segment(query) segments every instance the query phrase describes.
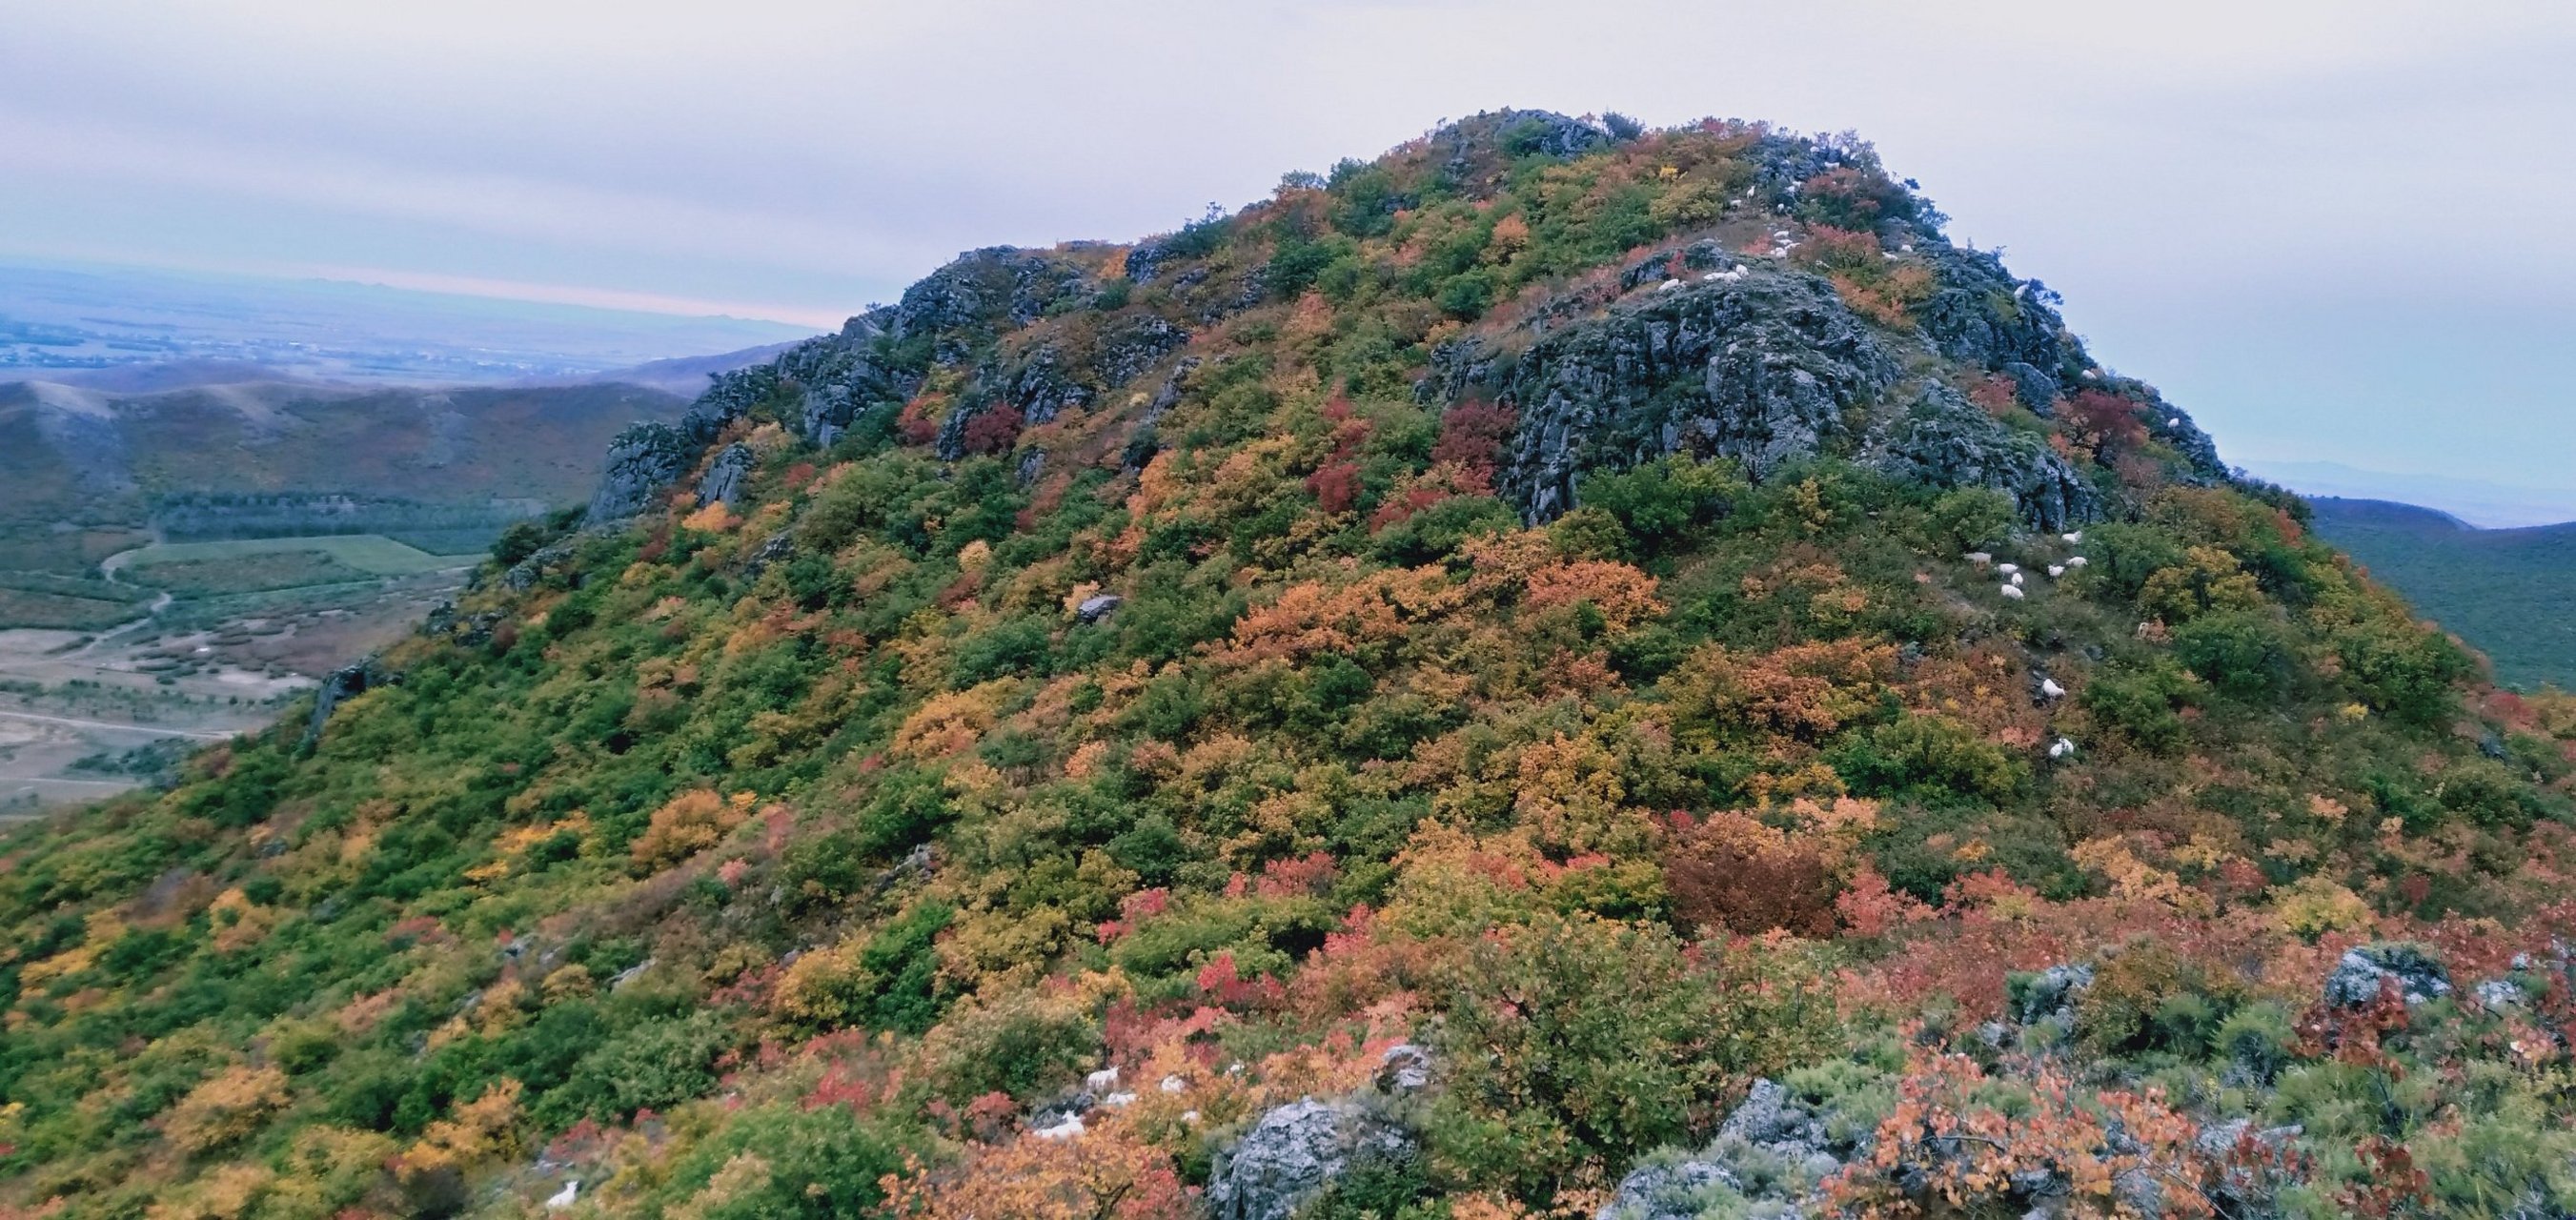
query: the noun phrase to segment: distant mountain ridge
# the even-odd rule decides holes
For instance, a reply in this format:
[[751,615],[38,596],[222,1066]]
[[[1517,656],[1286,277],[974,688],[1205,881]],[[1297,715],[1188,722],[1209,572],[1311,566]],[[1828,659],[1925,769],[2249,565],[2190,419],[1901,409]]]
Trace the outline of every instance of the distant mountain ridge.
[[2576,620],[2567,610],[2576,604],[2576,522],[2506,529],[2481,529],[2441,510],[2382,500],[2310,497],[2317,531],[2370,569],[2373,575],[2405,595],[2419,610],[2488,655],[2501,680],[2526,685],[2544,683],[2576,689]]

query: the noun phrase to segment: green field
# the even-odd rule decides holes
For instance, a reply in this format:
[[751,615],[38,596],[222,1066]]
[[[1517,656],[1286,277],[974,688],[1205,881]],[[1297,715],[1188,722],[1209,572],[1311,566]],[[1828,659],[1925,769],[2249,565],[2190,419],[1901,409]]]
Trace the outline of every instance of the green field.
[[100,630],[138,617],[141,612],[140,604],[0,587],[0,628],[37,628],[67,630]]
[[[269,538],[156,544],[125,553],[113,560],[127,577],[142,583],[150,579],[144,570],[165,565],[235,562],[277,555],[317,555],[341,572],[356,571],[358,578],[412,575],[467,566],[482,557],[478,555],[435,555],[380,535],[364,534]],[[300,583],[333,583],[333,579],[315,579]],[[354,579],[344,575],[337,580]]]

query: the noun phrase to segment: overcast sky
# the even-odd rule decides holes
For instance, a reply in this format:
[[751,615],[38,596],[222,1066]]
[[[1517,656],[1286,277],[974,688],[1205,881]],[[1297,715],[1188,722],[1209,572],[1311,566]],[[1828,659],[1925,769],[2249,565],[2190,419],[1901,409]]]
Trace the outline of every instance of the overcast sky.
[[972,245],[1136,236],[1264,196],[1282,173],[1378,152],[1447,118],[1503,105],[1624,112],[1659,125],[1718,114],[1862,133],[1952,216],[1953,237],[2004,247],[2014,270],[2057,286],[2098,355],[2197,412],[2233,461],[2304,459],[2576,489],[2576,230],[2576,5],[2560,0],[2179,0],[2113,5],[2044,0],[1300,3],[659,0],[0,0],[0,255],[374,280],[398,285],[831,324]]

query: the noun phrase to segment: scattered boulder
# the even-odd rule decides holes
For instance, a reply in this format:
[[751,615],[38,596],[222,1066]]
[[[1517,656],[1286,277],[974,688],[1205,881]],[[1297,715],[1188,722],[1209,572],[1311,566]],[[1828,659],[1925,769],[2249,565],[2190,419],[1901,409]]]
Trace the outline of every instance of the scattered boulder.
[[1121,596],[1113,594],[1097,594],[1079,602],[1074,612],[1077,622],[1088,625],[1099,622],[1109,616],[1124,601]]
[[1390,1047],[1381,1057],[1381,1066],[1374,1082],[1378,1090],[1389,1095],[1416,1092],[1429,1086],[1433,1059],[1425,1048],[1407,1043]]
[[1310,1097],[1266,1112],[1216,1163],[1206,1195],[1214,1220],[1290,1220],[1297,1210],[1357,1164],[1369,1158],[1409,1158],[1417,1154],[1414,1138],[1398,1126],[1375,1115],[1355,1101],[1320,1102]]
[[2024,1025],[2051,1023],[2062,1030],[2073,1028],[2077,1003],[2094,982],[2095,970],[2087,964],[2060,964],[2029,975],[2015,976],[2009,986],[2010,1013],[2015,1020]]
[[2329,1007],[2356,1008],[2375,1003],[2390,985],[2408,1006],[2415,1006],[2452,994],[2453,986],[2444,967],[2426,951],[2412,944],[2384,943],[2356,947],[2346,951],[2324,985],[2324,1001]]

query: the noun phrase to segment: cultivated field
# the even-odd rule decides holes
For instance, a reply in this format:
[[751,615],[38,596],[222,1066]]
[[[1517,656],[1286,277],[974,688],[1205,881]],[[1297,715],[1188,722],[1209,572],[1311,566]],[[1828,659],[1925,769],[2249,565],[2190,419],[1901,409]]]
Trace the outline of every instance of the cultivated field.
[[351,535],[155,544],[112,555],[93,578],[34,576],[0,588],[0,818],[103,796],[164,776],[182,751],[266,724],[324,673],[397,639],[460,583],[478,555],[435,555],[377,535]]

